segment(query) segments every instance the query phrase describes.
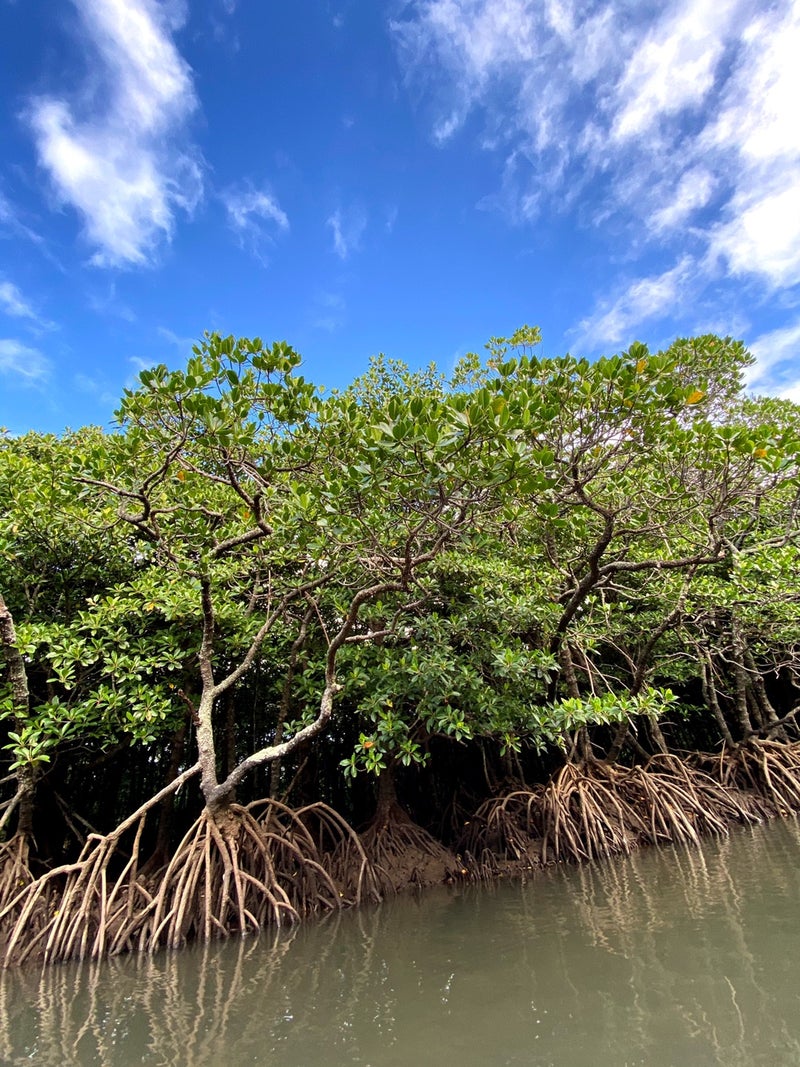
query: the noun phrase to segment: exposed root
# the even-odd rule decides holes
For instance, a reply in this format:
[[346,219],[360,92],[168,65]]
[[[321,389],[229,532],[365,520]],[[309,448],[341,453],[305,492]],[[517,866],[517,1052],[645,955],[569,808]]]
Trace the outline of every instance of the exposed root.
[[76,863],[57,868],[24,887],[0,914],[5,930],[4,963],[22,962],[36,954],[48,961],[105,954],[107,936],[113,925],[119,923],[121,907],[134,913],[132,887],[137,885],[138,848],[144,823],[144,815],[137,822],[132,854],[116,878],[110,875],[108,867],[117,854],[117,846],[123,834],[104,837],[91,835]]
[[619,787],[619,780],[626,772],[596,764],[578,764],[566,763],[551,780],[542,792],[541,807],[542,862],[563,861],[581,862],[621,853],[627,854],[637,845],[642,826],[641,818]]
[[[316,849],[321,861],[329,872],[339,888],[339,894],[346,905],[357,906],[367,902],[376,903],[383,897],[374,866],[359,836],[345,820],[333,809],[322,803],[315,803],[293,812],[297,822]],[[270,805],[277,805],[276,801],[270,801]]]
[[695,756],[693,763],[668,755],[655,756],[643,767],[626,768],[595,761],[564,765],[544,787],[511,790],[506,796],[485,802],[467,825],[459,847],[465,863],[409,818],[397,802],[391,781],[383,788],[374,820],[360,838],[335,811],[320,802],[295,811],[275,799],[201,813],[165,866],[155,871],[141,861],[146,822],[162,797],[196,773],[196,766],[183,774],[108,835],[90,834],[78,860],[34,879],[29,868],[28,839],[21,834],[0,846],[0,946],[5,964],[31,960],[95,959],[129,951],[145,952],[293,923],[303,915],[371,901],[403,888],[520,872],[555,862],[584,862],[626,853],[646,844],[696,845],[704,835],[725,834],[731,822],[754,823],[766,816],[800,811],[800,745],[753,739],[716,757]]
[[[328,911],[365,898],[373,883],[371,869],[353,831],[332,810],[319,803],[297,812],[271,799],[245,807],[234,805],[215,813],[205,809],[178,846],[168,864],[157,873],[145,874],[141,862],[141,845],[147,810],[107,837],[91,836],[78,861],[48,874],[22,889],[0,917],[6,924],[5,964],[41,956],[44,962],[112,956],[122,952],[175,948],[189,941],[254,932],[267,925],[286,925],[311,912]],[[361,860],[355,893],[347,900],[328,869],[331,850],[346,841]],[[328,851],[317,842],[325,837]]]
[[753,738],[743,744],[733,748],[727,747],[721,754],[708,764],[708,770],[725,788],[752,791],[764,815],[785,815],[800,811],[800,742],[787,743]]
[[651,758],[645,768],[635,768],[629,772],[629,780],[640,797],[634,807],[645,815],[645,843],[653,844],[664,842],[690,845],[699,844],[700,837],[712,834],[725,834],[730,823],[757,823],[761,818],[748,796],[736,788],[725,788],[707,774],[673,755],[658,755]]
[[361,864],[361,855],[365,856],[373,873],[375,888],[383,895],[410,887],[449,883],[462,879],[468,874],[461,861],[422,827],[415,823],[396,802],[382,807],[362,835],[356,852],[354,842],[348,841],[335,857],[336,868],[346,885],[352,887],[354,873]]
[[480,879],[491,879],[501,874],[507,866],[523,869],[542,866],[541,809],[542,787],[530,790],[514,790],[502,797],[485,801],[465,825],[460,844],[461,852],[473,877]]
[[291,878],[302,864],[302,853],[292,842],[284,841],[276,848],[277,833],[265,831],[249,809],[233,805],[221,812],[204,811],[184,838],[166,868],[154,882],[154,896],[150,906],[142,910],[138,945],[135,928],[129,931],[125,945],[118,940],[111,952],[132,948],[152,950],[162,946],[173,948],[195,939],[209,942],[213,937],[254,932],[270,921],[279,926],[296,920],[300,916],[276,870],[276,859],[289,868]]
[[602,763],[565,764],[545,787],[526,791],[515,790],[504,797],[483,803],[461,842],[477,877],[491,877],[507,866],[522,870],[552,862],[582,862],[628,853],[644,844],[697,844],[702,835],[726,833],[730,822],[759,822],[759,811],[750,798],[739,790],[725,786],[707,774],[670,755],[654,756],[645,767],[623,768]]
[[30,856],[30,837],[24,833],[17,833],[7,841],[0,844],[0,911],[4,909],[23,889],[34,880],[29,866]]

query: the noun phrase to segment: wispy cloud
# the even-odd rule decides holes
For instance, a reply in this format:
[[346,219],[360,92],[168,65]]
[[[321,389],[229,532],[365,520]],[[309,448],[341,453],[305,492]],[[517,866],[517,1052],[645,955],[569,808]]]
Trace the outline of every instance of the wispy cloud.
[[198,339],[194,337],[180,336],[170,329],[165,327],[157,327],[157,333],[161,338],[178,349],[183,356],[188,356],[193,346],[198,343]]
[[365,212],[360,206],[355,205],[348,208],[338,208],[326,219],[326,225],[331,231],[333,242],[333,250],[343,261],[349,258],[353,252],[358,251],[361,245],[361,240],[367,225],[367,216]]
[[702,133],[698,147],[705,152],[714,152],[732,176],[732,194],[724,209],[721,222],[711,229],[710,254],[722,257],[734,274],[756,274],[770,286],[786,287],[800,283],[800,129],[797,118],[797,102],[800,98],[800,70],[795,59],[800,49],[800,4],[780,5],[780,14],[769,13],[753,19],[744,32],[740,62],[724,87],[718,116]]
[[56,324],[40,315],[15,284],[5,279],[0,279],[0,312],[9,317],[25,320],[28,329],[34,334],[37,335],[57,328]]
[[12,317],[29,319],[35,321],[37,317],[31,306],[27,302],[16,285],[7,281],[0,280],[0,310],[6,314]]
[[684,172],[663,204],[657,208],[649,218],[649,226],[655,233],[674,232],[699,210],[705,207],[712,198],[717,181],[711,171],[701,164]]
[[202,174],[199,156],[186,141],[186,123],[197,105],[190,69],[178,52],[171,35],[185,16],[185,6],[179,3],[157,4],[152,0],[74,0],[83,24],[93,70],[93,78],[64,96],[41,96],[32,100],[26,113],[36,144],[40,163],[49,174],[59,200],[74,207],[82,217],[88,242],[94,247],[93,262],[101,266],[143,265],[150,261],[160,242],[172,236],[177,208],[192,212],[202,194]]
[[15,236],[21,237],[33,244],[42,255],[60,272],[65,273],[65,269],[47,245],[43,236],[29,225],[25,220],[22,212],[0,191],[0,226]]
[[675,266],[660,274],[633,280],[611,301],[603,302],[592,315],[580,322],[578,329],[578,345],[584,349],[594,350],[607,344],[615,345],[632,340],[631,332],[647,322],[663,317],[681,296],[693,274],[693,262],[689,256],[682,258]]
[[749,389],[757,393],[781,394],[800,403],[800,318],[788,326],[768,332],[758,337],[749,347],[756,359],[756,363],[746,371],[746,383]]
[[329,333],[333,333],[342,328],[346,321],[347,315],[347,308],[345,299],[341,294],[333,292],[322,292],[316,300],[312,316],[313,325],[317,328]]
[[742,6],[741,0],[685,0],[666,7],[663,17],[649,28],[627,60],[614,90],[614,104],[612,109],[611,135],[617,141],[648,134],[670,117],[701,106],[714,86],[719,65],[725,53],[729,37],[739,28],[737,15]]
[[156,365],[156,361],[152,359],[144,359],[140,357],[133,356],[128,358],[128,363],[132,366],[137,377],[143,370],[147,370]]
[[126,322],[132,323],[137,321],[137,316],[133,309],[118,295],[116,281],[111,281],[107,285],[95,286],[87,293],[87,303],[91,310],[99,314],[120,319]]
[[252,187],[240,188],[232,187],[219,194],[226,209],[229,224],[242,245],[249,248],[262,262],[266,262],[263,253],[263,246],[274,242],[265,224],[270,224],[272,230],[289,231],[289,219],[274,196],[268,188],[257,189]]
[[108,412],[112,412],[119,402],[119,396],[104,378],[80,373],[74,376],[73,381],[77,390],[87,396],[91,397]]
[[[794,0],[668,0],[663,4],[593,0],[410,0],[392,26],[407,86],[428,118],[432,139],[443,144],[461,133],[470,114],[482,117],[481,146],[497,158],[498,185],[479,205],[504,211],[515,223],[529,224],[542,210],[565,212],[581,202],[584,221],[597,226],[611,217],[631,259],[655,250],[672,255],[676,273],[695,294],[722,276],[746,276],[771,289],[800,285],[800,128],[796,118],[800,91],[800,3]],[[645,269],[626,295],[608,295],[606,311],[592,317],[612,337],[624,321],[635,327],[636,308],[649,315],[650,302],[643,298],[653,280]]]
[[39,350],[26,345],[14,339],[0,339],[0,373],[15,379],[26,385],[36,385],[43,384],[49,376],[51,371],[51,363]]

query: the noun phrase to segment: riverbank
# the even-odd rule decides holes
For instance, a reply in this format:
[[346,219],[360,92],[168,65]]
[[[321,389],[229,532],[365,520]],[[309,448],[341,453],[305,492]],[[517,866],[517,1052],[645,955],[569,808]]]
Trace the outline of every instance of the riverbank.
[[286,1067],[371,1065],[381,1067],[456,1061],[462,1067],[537,1064],[672,1067],[677,1063],[727,1067],[800,1063],[800,1017],[796,1009],[800,964],[800,928],[795,918],[800,888],[800,822],[787,819],[704,840],[700,848],[644,849],[611,862],[549,867],[530,880],[446,887],[392,897],[381,906],[331,913],[326,919],[253,938],[234,938],[175,952],[140,954],[42,969],[28,967],[0,972],[0,1062],[6,1064],[201,1067],[220,1062],[232,1067],[274,1062]]
[[586,863],[664,844],[697,846],[703,837],[726,834],[733,824],[748,825],[800,811],[800,743],[753,741],[720,755],[654,756],[643,766],[626,767],[599,762],[567,763],[544,785],[513,789],[482,804],[449,846],[412,821],[391,793],[368,828],[358,835],[333,811],[320,803],[295,811],[269,801],[229,810],[224,825],[203,815],[164,868],[154,871],[141,864],[138,850],[147,813],[127,826],[128,839],[94,836],[77,862],[48,873],[22,887],[1,916],[4,964],[112,956],[126,952],[145,952],[287,924],[319,914],[434,885],[518,877],[555,864]]

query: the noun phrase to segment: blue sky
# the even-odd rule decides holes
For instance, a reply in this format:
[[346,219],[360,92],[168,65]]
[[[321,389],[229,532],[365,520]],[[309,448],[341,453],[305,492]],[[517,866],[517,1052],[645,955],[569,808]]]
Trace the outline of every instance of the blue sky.
[[749,382],[754,390],[800,398],[800,8],[799,0],[409,0],[0,0],[0,424],[15,432],[108,423],[122,390],[143,366],[161,362],[178,367],[204,329],[290,341],[303,355],[307,377],[328,387],[348,384],[379,350],[417,366],[433,359],[446,371],[460,355],[526,322],[542,326],[545,354],[612,352],[640,339],[658,347],[677,336],[710,331],[743,337],[759,359]]

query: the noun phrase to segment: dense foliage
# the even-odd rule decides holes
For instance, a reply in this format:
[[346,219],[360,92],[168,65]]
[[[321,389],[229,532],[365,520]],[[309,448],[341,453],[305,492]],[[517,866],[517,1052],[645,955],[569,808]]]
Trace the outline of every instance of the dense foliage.
[[[465,813],[506,785],[521,787],[566,764],[628,765],[647,755],[693,749],[733,751],[754,739],[785,742],[796,736],[798,645],[796,554],[800,409],[787,401],[745,398],[740,382],[750,357],[738,342],[710,336],[681,341],[656,354],[641,346],[599,361],[538,356],[539,332],[527,327],[461,362],[450,379],[379,358],[349,390],[328,396],[301,378],[298,354],[285,345],[207,335],[182,371],[153,368],[123,397],[114,433],[90,428],[58,438],[35,434],[0,439],[0,729],[5,796],[0,817],[13,878],[76,859],[90,830],[106,833],[163,787],[157,827],[143,831],[148,850],[162,863],[201,809],[217,820],[246,801],[268,796],[297,806],[324,800],[357,824],[371,815],[371,777],[384,782],[383,805],[396,804],[395,780],[418,822],[454,840]],[[169,789],[197,774],[201,792]]]

